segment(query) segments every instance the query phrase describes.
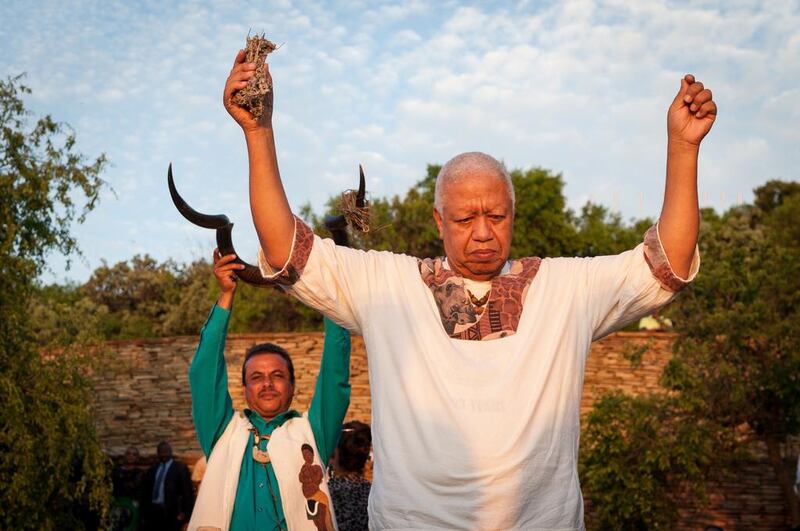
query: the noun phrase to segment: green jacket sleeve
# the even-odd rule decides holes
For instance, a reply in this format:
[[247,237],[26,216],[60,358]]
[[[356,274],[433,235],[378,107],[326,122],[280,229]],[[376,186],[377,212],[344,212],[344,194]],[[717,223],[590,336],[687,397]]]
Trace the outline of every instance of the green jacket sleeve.
[[199,344],[189,370],[189,379],[192,402],[192,415],[199,443],[207,459],[216,442],[224,431],[234,412],[228,388],[227,370],[224,355],[224,349],[230,312],[215,305],[201,331]]
[[325,339],[320,369],[314,394],[309,409],[309,419],[316,442],[322,463],[326,464],[338,442],[342,424],[350,402],[351,387],[349,381],[351,344],[349,332],[326,317],[324,321],[325,325]]

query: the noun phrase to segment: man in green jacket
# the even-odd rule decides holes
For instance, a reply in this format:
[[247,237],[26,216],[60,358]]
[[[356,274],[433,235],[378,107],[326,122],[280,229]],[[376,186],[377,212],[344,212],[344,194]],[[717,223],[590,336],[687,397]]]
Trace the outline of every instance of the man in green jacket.
[[[333,531],[333,513],[327,488],[326,464],[337,444],[350,396],[349,374],[350,340],[348,332],[326,318],[324,349],[315,391],[308,411],[302,414],[290,408],[294,392],[294,366],[285,349],[270,343],[257,345],[248,351],[242,366],[242,378],[247,408],[240,412],[234,410],[228,388],[227,370],[224,355],[225,339],[236,288],[236,271],[245,267],[234,262],[235,255],[221,256],[214,250],[214,271],[221,293],[202,330],[199,344],[189,372],[193,417],[199,442],[208,462],[189,530],[208,528],[239,530],[254,529],[329,529]],[[304,469],[307,478],[309,467],[319,467],[323,478],[313,496],[305,497],[300,470]],[[309,466],[309,446],[312,461]]]

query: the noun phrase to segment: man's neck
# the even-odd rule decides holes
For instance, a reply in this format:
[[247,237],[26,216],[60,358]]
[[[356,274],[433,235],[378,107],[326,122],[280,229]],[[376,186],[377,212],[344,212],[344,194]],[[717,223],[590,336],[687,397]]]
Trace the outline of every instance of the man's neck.
[[492,279],[507,273],[510,269],[510,263],[507,259],[501,268],[495,272],[490,274],[477,276],[468,270],[462,270],[454,264],[446,257],[444,259],[444,264],[446,268],[451,270],[466,280],[474,282],[491,282]]
[[268,425],[274,421],[280,421],[285,418],[293,415],[298,414],[294,410],[288,409],[271,417],[268,418],[251,408],[247,408],[246,412],[251,422],[254,420],[254,417],[261,421],[263,421],[265,425]]

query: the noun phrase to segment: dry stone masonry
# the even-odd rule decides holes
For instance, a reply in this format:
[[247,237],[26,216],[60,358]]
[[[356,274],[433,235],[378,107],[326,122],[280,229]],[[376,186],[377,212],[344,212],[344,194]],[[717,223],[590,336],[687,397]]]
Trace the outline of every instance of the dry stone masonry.
[[[175,454],[192,466],[202,455],[195,438],[187,374],[199,338],[192,336],[147,340],[115,341],[107,344],[109,364],[95,376],[96,406],[99,432],[103,445],[112,456],[121,455],[128,446],[137,446],[143,455],[154,454],[157,443],[162,440],[171,441]],[[594,343],[587,362],[581,412],[585,416],[596,399],[606,392],[617,389],[632,394],[659,392],[658,380],[671,354],[673,335],[661,332],[619,332]],[[757,461],[743,463],[736,479],[709,488],[710,506],[702,509],[694,508],[688,499],[680,529],[702,529],[698,523],[719,525],[727,530],[785,530],[783,501],[763,448],[755,448]],[[293,407],[301,411],[308,407],[314,387],[323,345],[323,333],[273,333],[269,334],[232,334],[228,336],[225,354],[228,368],[229,387],[235,408],[245,407],[241,383],[241,365],[245,351],[254,344],[269,341],[283,346],[292,354],[296,373],[296,392]],[[362,339],[354,335],[352,339],[351,374],[352,396],[347,420],[359,420],[369,423],[371,415],[367,360]],[[632,366],[630,358],[640,354],[639,362]]]

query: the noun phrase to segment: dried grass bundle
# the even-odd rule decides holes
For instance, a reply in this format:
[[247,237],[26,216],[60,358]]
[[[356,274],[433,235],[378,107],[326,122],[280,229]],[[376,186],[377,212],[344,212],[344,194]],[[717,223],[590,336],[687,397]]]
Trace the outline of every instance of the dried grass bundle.
[[245,50],[246,57],[244,61],[256,64],[256,73],[248,82],[247,86],[233,95],[233,102],[251,112],[255,118],[260,118],[264,111],[265,97],[272,89],[270,81],[265,74],[263,69],[267,56],[274,51],[277,47],[274,43],[265,38],[264,33],[247,38]]
[[357,191],[351,189],[343,192],[341,196],[340,209],[349,225],[363,233],[368,233],[370,230],[370,225],[369,202],[366,200],[363,207],[358,207],[356,203]]

